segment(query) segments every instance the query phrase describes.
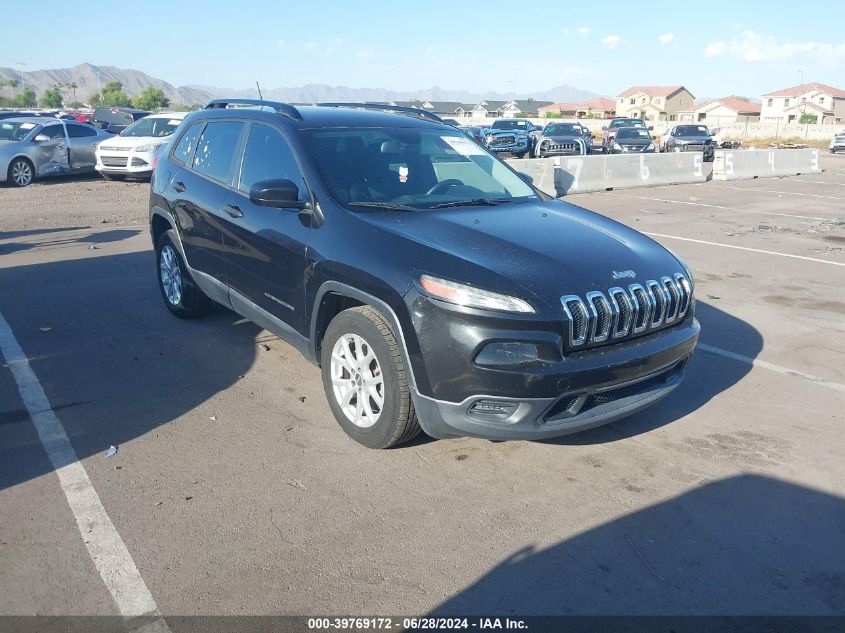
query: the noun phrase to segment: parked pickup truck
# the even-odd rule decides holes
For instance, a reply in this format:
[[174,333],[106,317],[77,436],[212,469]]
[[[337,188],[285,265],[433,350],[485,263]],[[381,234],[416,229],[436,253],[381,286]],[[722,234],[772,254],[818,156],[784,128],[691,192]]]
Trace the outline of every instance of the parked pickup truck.
[[542,133],[542,127],[533,124],[529,119],[506,118],[495,121],[491,127],[485,129],[483,135],[486,146],[494,154],[507,153],[520,158],[532,155],[537,140]]
[[544,129],[537,141],[532,155],[539,158],[551,156],[570,155],[582,155],[590,153],[589,131],[579,123],[550,123]]

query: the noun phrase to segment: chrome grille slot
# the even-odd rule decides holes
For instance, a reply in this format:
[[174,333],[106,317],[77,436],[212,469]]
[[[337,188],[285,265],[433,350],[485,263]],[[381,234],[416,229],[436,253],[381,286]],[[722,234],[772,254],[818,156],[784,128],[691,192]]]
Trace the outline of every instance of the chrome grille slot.
[[582,299],[576,295],[568,295],[561,298],[564,311],[568,319],[568,341],[570,345],[575,346],[583,345],[587,339],[589,322],[589,318],[586,307]]
[[649,324],[654,309],[655,303],[653,296],[646,292],[645,288],[639,284],[632,284],[628,287],[631,294],[638,306],[638,318],[635,319],[633,326],[633,333],[637,334],[645,331]]
[[610,299],[616,314],[612,327],[612,338],[620,338],[626,336],[629,332],[631,325],[632,318],[635,314],[632,308],[631,301],[628,296],[622,288],[615,287],[609,290]]
[[667,324],[674,322],[678,315],[680,300],[680,292],[672,278],[668,277],[662,277],[660,281],[661,281],[669,299],[665,320]]
[[675,274],[674,277],[678,285],[681,294],[679,304],[679,311],[678,318],[682,319],[689,308],[692,292],[691,283],[681,274]]
[[565,295],[560,298],[565,317],[564,332],[566,348],[595,345],[651,332],[682,320],[692,306],[693,290],[690,281],[681,272],[673,275],[631,284],[626,288],[613,286],[606,291],[592,291],[585,294],[585,299],[577,295]]
[[664,323],[668,301],[665,291],[657,281],[653,280],[648,280],[646,284],[649,294],[654,297],[655,303],[655,307],[650,324],[650,328],[658,327]]
[[587,300],[591,315],[591,321],[590,336],[591,342],[602,342],[607,340],[610,335],[610,331],[612,319],[612,313],[610,304],[604,294],[597,291],[587,293]]

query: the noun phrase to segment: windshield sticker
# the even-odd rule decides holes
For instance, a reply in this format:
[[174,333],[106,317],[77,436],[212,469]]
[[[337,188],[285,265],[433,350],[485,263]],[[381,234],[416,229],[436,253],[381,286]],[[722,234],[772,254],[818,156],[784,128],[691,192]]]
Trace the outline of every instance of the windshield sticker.
[[441,136],[441,139],[447,143],[450,147],[463,156],[484,155],[484,151],[469,139],[464,137],[452,136]]
[[26,130],[35,128],[36,126],[35,124],[29,123],[23,123],[20,125],[20,129],[26,129]]
[[409,168],[402,164],[399,168],[399,179],[401,183],[406,183],[408,179],[409,172]]
[[172,119],[168,121],[169,126],[170,125],[173,125],[178,126],[181,122],[181,120],[176,119]]

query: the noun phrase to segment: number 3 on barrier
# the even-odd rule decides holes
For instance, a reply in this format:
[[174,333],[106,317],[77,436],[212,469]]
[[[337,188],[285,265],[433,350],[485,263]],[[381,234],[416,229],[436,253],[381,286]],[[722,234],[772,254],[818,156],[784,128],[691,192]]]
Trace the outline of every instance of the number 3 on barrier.
[[579,178],[583,163],[583,159],[571,158],[567,160],[566,169],[573,177],[573,181],[570,189],[577,190],[578,188]]
[[820,171],[819,168],[819,150],[813,150],[811,154],[811,167],[812,171],[816,172]]
[[640,156],[640,179],[643,181],[647,181],[650,176],[650,172],[649,168],[645,163],[645,157],[642,153]]
[[728,176],[734,176],[733,152],[725,152],[724,163],[725,174]]

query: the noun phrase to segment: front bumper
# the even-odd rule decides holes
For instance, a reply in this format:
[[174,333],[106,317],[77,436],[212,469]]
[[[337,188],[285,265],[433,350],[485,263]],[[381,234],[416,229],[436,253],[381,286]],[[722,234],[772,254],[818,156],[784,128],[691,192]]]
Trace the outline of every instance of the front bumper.
[[556,142],[544,139],[537,143],[535,154],[539,157],[566,156],[583,155],[589,153],[589,147],[583,142],[574,141],[568,142]]
[[503,153],[518,154],[523,153],[529,150],[529,141],[526,139],[521,139],[514,143],[495,145],[489,145],[485,144],[485,146],[490,152],[498,154],[499,153]]
[[647,146],[642,148],[634,147],[630,148],[622,146],[622,149],[617,148],[611,146],[609,150],[609,154],[627,154],[650,153],[655,153],[655,148],[647,149]]
[[[419,298],[413,301],[412,319],[419,346],[409,351],[416,381],[412,391],[415,407],[423,429],[431,436],[441,438],[469,436],[493,439],[535,439],[564,435],[614,421],[648,406],[671,392],[682,380],[685,366],[697,343],[700,327],[690,310],[682,322],[648,334],[616,343],[561,354],[562,338],[554,329],[557,324],[524,319],[477,319],[470,313],[448,315],[436,302]],[[544,360],[530,364],[506,367],[480,366],[473,360],[487,344],[496,341],[533,342]]]
[[132,151],[122,152],[111,150],[102,152],[98,150],[96,154],[96,170],[101,173],[119,175],[127,175],[146,176],[152,174],[153,168],[155,151],[143,152],[136,152]]

